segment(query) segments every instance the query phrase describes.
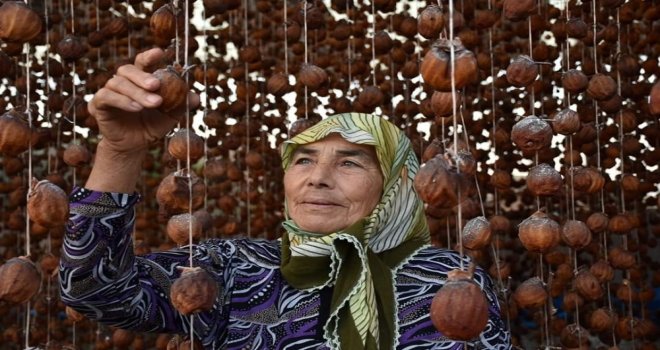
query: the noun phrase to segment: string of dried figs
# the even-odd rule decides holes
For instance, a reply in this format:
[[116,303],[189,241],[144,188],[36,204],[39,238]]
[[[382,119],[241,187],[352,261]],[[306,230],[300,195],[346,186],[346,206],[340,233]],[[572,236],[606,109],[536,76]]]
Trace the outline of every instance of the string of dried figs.
[[[194,173],[185,168],[174,172],[169,175],[162,180],[156,192],[156,199],[160,210],[164,217],[169,217],[173,215],[187,212],[190,210],[197,210],[203,205],[204,199],[204,182]],[[192,193],[188,187],[192,188]],[[189,207],[192,203],[192,208]]]
[[171,4],[165,4],[158,8],[151,16],[149,22],[149,26],[158,43],[164,43],[169,44],[170,40],[174,38],[177,34],[177,30],[179,35],[183,34],[184,24],[185,19],[181,10]]
[[591,243],[592,239],[592,233],[584,222],[577,220],[568,220],[563,223],[561,230],[561,237],[563,242],[570,247],[574,249],[583,249]]
[[41,276],[35,264],[26,256],[21,256],[7,260],[0,268],[0,299],[14,304],[21,304],[28,301],[39,292],[41,284]]
[[592,167],[579,167],[572,167],[569,171],[572,173],[569,175],[571,179],[570,183],[576,191],[584,192],[591,194],[595,193],[601,190],[605,184],[605,179],[600,171]]
[[92,155],[86,147],[80,144],[70,144],[65,150],[63,154],[63,161],[68,165],[74,167],[79,167],[83,165],[89,164],[92,158]]
[[539,70],[536,62],[530,57],[526,55],[519,55],[513,59],[507,68],[506,73],[506,80],[512,85],[516,87],[527,87],[535,81],[539,74]]
[[553,135],[552,127],[544,120],[534,115],[530,115],[517,122],[513,127],[511,131],[511,140],[519,149],[525,153],[532,154],[543,149],[546,149],[550,147]]
[[43,24],[41,17],[38,13],[27,6],[25,2],[21,1],[4,1],[0,8],[0,39],[10,42],[17,42],[22,43],[27,42],[35,38],[41,33]]
[[28,149],[32,140],[32,134],[27,121],[27,115],[14,109],[5,113],[0,116],[0,153],[9,156],[17,156]]
[[433,43],[432,47],[426,54],[423,60],[420,68],[420,72],[425,82],[436,90],[448,92],[452,91],[452,76],[450,51],[453,45],[454,53],[454,79],[455,89],[460,89],[477,80],[478,68],[476,58],[473,52],[465,48],[460,39],[457,38],[452,41],[448,39],[439,39]]
[[[431,108],[435,116],[437,122],[439,118],[447,117],[453,115],[453,101],[451,92],[434,91],[431,98]],[[462,103],[462,94],[456,92],[456,105],[461,107]]]
[[176,159],[182,161],[190,160],[195,161],[201,158],[204,154],[204,139],[200,136],[196,134],[192,129],[183,128],[174,132],[168,140],[168,145],[167,149],[170,155]]
[[656,115],[660,114],[660,81],[654,84],[651,91],[649,98],[649,109],[650,113]]
[[491,242],[492,234],[491,226],[489,220],[482,216],[478,216],[468,221],[462,231],[462,242],[463,246],[469,249],[475,250],[484,248]]
[[579,294],[584,298],[589,301],[593,301],[598,300],[603,296],[604,291],[601,285],[599,280],[587,269],[581,269],[575,277],[574,282],[575,287]]
[[586,329],[577,324],[570,324],[563,328],[560,334],[560,340],[561,344],[568,348],[574,349],[577,348],[581,349],[584,346],[588,346],[589,339],[590,335]]
[[604,259],[600,259],[594,263],[590,266],[590,270],[593,275],[602,283],[610,282],[614,277],[614,270],[610,264]]
[[438,5],[434,4],[430,4],[422,10],[418,16],[417,21],[417,30],[420,35],[427,39],[437,39],[445,25],[444,20],[444,15],[441,9]]
[[523,245],[528,251],[542,253],[549,251],[559,243],[560,239],[560,228],[558,223],[542,211],[537,211],[520,223],[519,227],[518,236]]
[[85,56],[88,50],[88,48],[80,37],[72,34],[66,34],[58,43],[56,49],[63,61],[68,62],[73,62],[78,60]]
[[579,116],[577,112],[569,108],[565,108],[555,114],[552,119],[552,125],[554,132],[564,135],[570,135],[575,133],[579,131],[581,127],[581,122]]
[[173,215],[167,222],[166,230],[168,237],[178,245],[182,245],[188,243],[191,238],[195,240],[202,236],[202,223],[197,216],[186,213],[182,214]]
[[617,314],[612,311],[612,310],[604,308],[599,308],[590,313],[588,320],[588,324],[590,329],[595,332],[601,332],[612,329],[613,326],[617,320]]
[[33,178],[27,201],[27,211],[33,221],[45,227],[50,228],[64,225],[68,219],[69,211],[68,198],[65,192],[61,188],[47,180],[38,181]]
[[433,325],[446,337],[456,340],[469,340],[478,336],[484,329],[488,321],[488,303],[484,294],[480,287],[473,279],[474,265],[471,265],[468,271],[456,269],[448,272],[447,280],[434,297],[430,309],[430,315]]
[[548,299],[548,294],[542,280],[538,277],[532,277],[521,283],[516,289],[513,294],[513,299],[517,304],[519,306],[523,308],[537,308],[545,305]]
[[280,72],[270,76],[267,81],[266,87],[267,91],[277,97],[279,97],[291,91],[292,87],[289,82],[289,78],[285,73]]
[[178,267],[182,274],[175,280],[170,289],[170,297],[172,305],[183,315],[189,315],[193,313],[201,312],[210,310],[213,306],[218,295],[219,288],[216,282],[207,271],[199,267]]
[[617,85],[613,78],[607,75],[601,73],[592,76],[587,87],[587,94],[594,99],[598,101],[602,101],[607,100],[611,98],[616,94],[617,90]]
[[415,189],[419,194],[421,199],[426,203],[433,205],[441,205],[444,207],[451,207],[458,204],[457,192],[458,184],[458,180],[455,172],[451,170],[451,166],[444,155],[437,155],[422,165],[419,170],[414,180],[414,185]]
[[586,223],[587,227],[594,233],[600,233],[606,230],[608,226],[609,218],[605,213],[601,212],[594,212],[587,218]]
[[542,163],[531,168],[527,176],[526,183],[527,187],[534,196],[551,196],[559,194],[563,186],[563,180],[560,173],[552,166],[546,163]]
[[[183,339],[180,335],[176,335],[168,340],[166,344],[162,349],[169,350],[183,350],[202,349],[203,347],[199,339],[189,340],[191,339]],[[165,336],[169,336],[166,333]]]
[[59,267],[59,261],[60,261],[59,257],[54,255],[51,253],[47,253],[42,256],[39,262],[39,265],[43,273],[48,276],[53,276],[54,272],[56,274]]
[[316,91],[324,84],[328,81],[328,74],[321,68],[313,64],[307,63],[303,63],[297,76],[299,81],[311,91]]
[[583,92],[587,87],[589,83],[589,78],[581,71],[577,69],[570,69],[562,74],[561,82],[563,88],[567,91],[571,93],[576,94]]
[[526,18],[535,12],[536,8],[536,2],[532,0],[504,0],[502,4],[503,16],[507,19],[514,21],[522,20]]
[[180,109],[185,105],[188,95],[188,85],[182,76],[187,70],[180,66],[169,65],[165,68],[158,69],[152,75],[160,81],[160,85],[156,93],[162,97],[162,102],[158,109],[164,113],[168,113]]

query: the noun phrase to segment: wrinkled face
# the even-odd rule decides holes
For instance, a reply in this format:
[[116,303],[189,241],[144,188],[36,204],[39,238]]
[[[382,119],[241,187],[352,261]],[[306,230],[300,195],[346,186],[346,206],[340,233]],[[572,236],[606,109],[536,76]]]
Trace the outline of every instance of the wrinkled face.
[[383,180],[375,150],[372,146],[352,144],[337,134],[333,134],[319,141],[298,147],[293,154],[291,162],[284,176],[284,184],[287,206],[290,218],[303,230],[323,234],[332,233],[350,226],[371,213],[380,200],[383,186]]

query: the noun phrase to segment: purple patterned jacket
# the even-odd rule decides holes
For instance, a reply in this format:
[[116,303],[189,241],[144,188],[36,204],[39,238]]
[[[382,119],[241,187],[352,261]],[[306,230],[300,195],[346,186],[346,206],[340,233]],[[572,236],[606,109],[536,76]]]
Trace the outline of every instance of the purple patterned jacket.
[[[178,266],[189,266],[189,249],[185,248],[139,256],[134,255],[131,237],[135,216],[134,206],[139,199],[138,195],[96,192],[78,188],[71,195],[71,214],[67,229],[60,268],[61,295],[64,302],[92,319],[113,326],[145,332],[165,332],[189,334],[191,317],[179,314],[169,303],[169,287],[179,275]],[[243,239],[220,240],[214,239],[193,246],[193,264],[209,271],[221,287],[213,309],[193,316],[193,332],[208,349],[328,349],[328,344],[323,338],[324,326],[329,310],[330,290],[311,292],[290,287],[280,273],[280,245],[278,241]],[[429,316],[432,298],[445,281],[447,272],[460,265],[459,255],[452,251],[426,246],[417,252],[394,273],[398,320],[398,334],[394,335],[396,349],[464,349],[464,344],[446,339],[433,326]],[[491,280],[481,269],[477,269],[474,279],[485,290],[489,305],[490,320],[479,338],[465,344],[470,349],[510,349],[510,337],[500,317],[498,303]]]

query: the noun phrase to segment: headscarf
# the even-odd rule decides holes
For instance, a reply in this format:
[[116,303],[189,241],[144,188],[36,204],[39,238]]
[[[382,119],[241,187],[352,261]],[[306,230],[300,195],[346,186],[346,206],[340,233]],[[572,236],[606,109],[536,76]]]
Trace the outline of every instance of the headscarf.
[[298,146],[319,141],[334,132],[353,144],[374,145],[383,177],[383,189],[380,201],[368,216],[344,230],[328,234],[320,234],[303,231],[288,216],[283,225],[286,231],[282,238],[282,255],[281,270],[285,279],[295,288],[316,290],[333,285],[329,319],[324,327],[324,335],[334,349],[393,349],[397,344],[398,324],[394,288],[394,271],[419,249],[430,242],[429,230],[425,219],[423,204],[413,187],[413,181],[419,165],[409,140],[399,128],[382,118],[368,114],[346,113],[332,116],[307,129],[283,143],[281,154],[285,171],[289,167],[294,151]]

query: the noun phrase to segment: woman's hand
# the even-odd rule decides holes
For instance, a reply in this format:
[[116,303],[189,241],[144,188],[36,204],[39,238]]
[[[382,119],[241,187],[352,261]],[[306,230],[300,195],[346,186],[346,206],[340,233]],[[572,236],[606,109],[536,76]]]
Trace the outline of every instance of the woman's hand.
[[[97,121],[100,132],[103,136],[104,150],[121,154],[126,153],[144,152],[151,143],[161,138],[175,126],[185,114],[185,107],[170,114],[161,113],[158,109],[163,100],[156,92],[160,86],[160,81],[146,70],[160,62],[165,53],[160,49],[152,49],[136,55],[135,64],[130,64],[119,67],[115,76],[108,81],[105,86],[98,91],[88,106],[90,113]],[[194,109],[199,103],[199,96],[191,92],[189,96],[189,106]]]
[[[141,171],[143,158],[151,143],[161,138],[173,128],[185,114],[185,107],[168,114],[161,113],[158,109],[163,99],[156,93],[161,82],[146,70],[158,64],[165,53],[160,49],[152,49],[137,55],[135,63],[119,67],[115,76],[109,80],[103,88],[98,91],[88,105],[88,109],[97,122],[102,138],[98,145],[93,167],[85,187],[96,191],[133,193]],[[189,92],[189,107],[194,109],[199,103],[199,95]]]

